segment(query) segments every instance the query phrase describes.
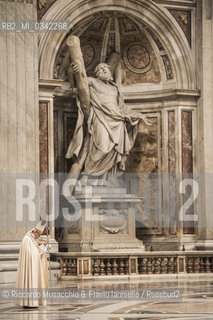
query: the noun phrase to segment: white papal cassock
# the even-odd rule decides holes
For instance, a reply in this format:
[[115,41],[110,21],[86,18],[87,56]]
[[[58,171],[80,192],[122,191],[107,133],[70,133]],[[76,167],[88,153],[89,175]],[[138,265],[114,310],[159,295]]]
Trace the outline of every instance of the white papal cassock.
[[[46,246],[41,244],[35,239],[31,229],[24,237],[22,241],[19,256],[18,269],[17,273],[16,288],[19,289],[44,289],[48,287],[48,269],[46,252],[47,250]],[[46,301],[42,299],[42,297],[37,300],[31,299],[28,297],[23,297],[16,299],[15,303],[20,306],[24,306],[35,307],[41,305],[46,305]]]

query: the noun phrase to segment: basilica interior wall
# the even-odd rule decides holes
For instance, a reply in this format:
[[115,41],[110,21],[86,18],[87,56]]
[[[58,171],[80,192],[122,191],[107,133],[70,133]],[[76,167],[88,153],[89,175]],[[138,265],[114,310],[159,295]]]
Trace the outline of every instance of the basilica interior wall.
[[[149,221],[145,221],[142,229],[138,230],[138,237],[145,237],[148,243],[154,239],[170,240],[184,238],[194,242],[198,239],[212,241],[212,227],[207,228],[207,221],[211,221],[211,179],[201,178],[199,196],[187,214],[198,214],[200,224],[187,222],[178,224],[176,208],[186,201],[190,191],[182,199],[178,191],[180,180],[191,175],[197,177],[197,172],[212,173],[212,5],[211,1],[190,0],[180,1],[167,0],[163,1],[141,1],[136,5],[131,1],[108,1],[101,10],[100,0],[88,4],[81,0],[75,9],[71,1],[63,12],[64,4],[59,9],[59,1],[48,0],[45,6],[40,5],[38,10],[35,4],[1,1],[1,17],[8,19],[35,19],[38,12],[38,19],[64,19],[70,22],[71,28],[70,33],[80,36],[82,46],[82,50],[88,75],[93,75],[95,65],[100,61],[107,61],[112,51],[119,51],[121,55],[121,62],[115,74],[115,80],[120,87],[129,108],[145,112],[153,124],[150,129],[141,125],[134,147],[128,159],[128,169],[133,172],[147,174],[170,174],[170,179],[164,184],[159,185],[161,219],[164,223],[154,228],[145,228]],[[27,223],[26,216],[23,229],[16,226],[10,227],[9,221],[13,221],[13,216],[15,209],[15,195],[12,184],[4,182],[4,175],[10,173],[24,172],[36,174],[40,171],[44,176],[50,172],[67,172],[72,163],[64,159],[67,146],[73,134],[77,115],[75,82],[67,70],[70,62],[66,42],[67,34],[40,34],[37,40],[37,34],[19,33],[0,33],[2,42],[1,51],[1,139],[2,143],[1,160],[2,184],[1,189],[2,217],[5,227],[1,234],[1,241],[20,241],[25,231],[34,223]],[[143,181],[138,183],[138,194],[143,195]],[[39,108],[38,105],[38,75],[39,79]],[[144,212],[141,206],[138,212]]]
[[213,12],[213,5],[211,1],[197,1],[196,20],[197,21],[196,28],[196,35],[195,39],[196,45],[196,49],[195,53],[196,57],[196,69],[197,85],[201,90],[201,97],[198,102],[198,117],[197,121],[198,139],[198,154],[197,158],[198,166],[198,171],[200,174],[200,186],[199,190],[200,194],[200,199],[204,199],[198,202],[199,224],[200,222],[198,248],[211,248],[212,237],[213,233],[212,214],[212,198],[210,195],[212,192],[212,140],[212,125],[213,121],[212,112],[212,103],[213,99],[212,84],[212,45],[213,37],[212,39],[213,26],[212,22]]

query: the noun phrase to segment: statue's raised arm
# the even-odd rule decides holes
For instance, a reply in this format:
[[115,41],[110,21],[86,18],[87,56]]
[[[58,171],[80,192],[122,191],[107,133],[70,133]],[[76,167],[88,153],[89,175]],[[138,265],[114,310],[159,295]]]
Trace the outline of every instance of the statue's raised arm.
[[90,96],[88,82],[82,54],[80,46],[80,41],[78,37],[73,35],[70,35],[67,40],[67,45],[69,49],[70,54],[72,63],[78,66],[78,72],[74,73],[78,90],[78,95],[82,110],[84,114],[86,120],[88,120],[90,109]]

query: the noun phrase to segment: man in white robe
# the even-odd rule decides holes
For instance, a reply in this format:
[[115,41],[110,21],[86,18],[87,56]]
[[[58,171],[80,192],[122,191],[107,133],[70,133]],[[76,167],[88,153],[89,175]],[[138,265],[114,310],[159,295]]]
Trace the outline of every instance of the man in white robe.
[[[43,245],[39,243],[38,239],[41,235],[46,227],[46,223],[42,225],[41,221],[34,229],[27,232],[22,241],[20,249],[18,266],[16,284],[16,289],[19,290],[20,288],[20,296],[23,290],[28,293],[33,289],[44,289],[48,288],[48,269],[46,252],[49,241],[48,237]],[[25,308],[43,306],[41,305],[46,305],[46,301],[42,299],[35,300],[28,297],[19,296],[15,302],[18,306],[21,306]]]

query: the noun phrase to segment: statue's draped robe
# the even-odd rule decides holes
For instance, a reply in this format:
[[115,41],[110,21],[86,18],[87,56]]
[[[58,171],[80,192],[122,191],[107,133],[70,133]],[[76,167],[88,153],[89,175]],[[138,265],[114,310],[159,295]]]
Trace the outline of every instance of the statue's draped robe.
[[[130,112],[126,110],[121,98],[119,91],[115,83],[111,82],[107,84],[99,79],[93,78],[88,78],[91,106],[89,118],[87,122],[89,138],[89,150],[84,165],[83,174],[89,174],[97,176],[107,173],[111,170],[118,171],[125,171],[125,166],[126,158],[133,146],[138,130],[139,122],[143,114]],[[70,158],[74,155],[78,157],[80,151],[84,140],[83,131],[83,125],[84,117],[80,105],[78,104],[79,113],[73,139],[70,144],[65,158]]]
[[[16,289],[23,289],[27,291],[30,289],[46,289],[48,286],[48,269],[46,253],[43,249],[42,245],[40,246],[37,240],[33,236],[31,232],[28,232],[24,237],[22,241],[20,249],[18,267],[16,285]],[[35,307],[41,305],[46,305],[46,301],[42,299],[36,300],[24,298],[18,299],[14,302],[20,306],[26,306]]]

